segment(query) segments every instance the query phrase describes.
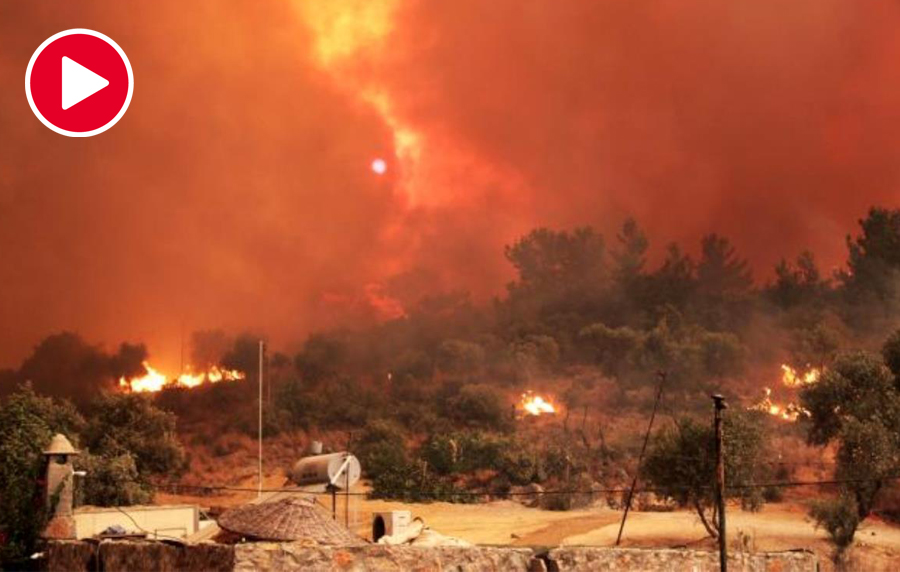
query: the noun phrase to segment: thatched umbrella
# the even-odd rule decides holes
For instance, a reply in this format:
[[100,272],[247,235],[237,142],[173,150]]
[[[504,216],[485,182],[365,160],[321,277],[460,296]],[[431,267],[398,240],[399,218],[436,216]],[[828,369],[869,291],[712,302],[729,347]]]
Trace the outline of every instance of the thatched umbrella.
[[331,545],[346,546],[362,544],[362,541],[321,511],[313,501],[303,498],[285,498],[276,502],[255,504],[250,504],[224,512],[217,520],[219,527],[226,531],[257,540],[286,541],[304,541],[322,545]]

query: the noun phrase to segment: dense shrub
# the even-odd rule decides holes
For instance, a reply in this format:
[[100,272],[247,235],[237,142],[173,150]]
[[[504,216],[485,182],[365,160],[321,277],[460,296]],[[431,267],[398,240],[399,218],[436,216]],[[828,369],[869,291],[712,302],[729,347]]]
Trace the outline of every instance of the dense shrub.
[[420,461],[393,465],[373,479],[370,497],[409,502],[424,502],[437,501],[462,503],[475,502],[476,498],[454,483],[451,479],[439,476],[429,471],[426,463]]
[[138,472],[145,479],[152,475],[164,474],[171,476],[183,468],[184,451],[176,436],[176,416],[154,406],[151,397],[143,394],[123,393],[111,393],[100,396],[91,408],[91,416],[84,435],[84,445],[94,453],[111,459],[127,453],[132,455]]
[[509,429],[512,421],[511,411],[498,390],[486,384],[468,384],[460,387],[458,393],[449,397],[444,405],[448,418],[466,426],[493,429]]
[[447,340],[441,344],[438,349],[436,362],[439,368],[446,373],[460,375],[477,373],[484,364],[485,358],[484,349],[476,343],[460,340]]
[[391,471],[395,467],[407,464],[407,455],[405,447],[405,438],[402,429],[395,423],[384,420],[375,420],[368,423],[362,437],[354,446],[354,452],[360,460],[363,470],[367,476],[376,478]]
[[79,504],[102,506],[121,506],[151,503],[153,496],[153,489],[141,480],[133,454],[127,452],[111,457],[100,456],[84,452],[76,461],[76,468],[87,473],[86,477],[78,480],[77,496]]

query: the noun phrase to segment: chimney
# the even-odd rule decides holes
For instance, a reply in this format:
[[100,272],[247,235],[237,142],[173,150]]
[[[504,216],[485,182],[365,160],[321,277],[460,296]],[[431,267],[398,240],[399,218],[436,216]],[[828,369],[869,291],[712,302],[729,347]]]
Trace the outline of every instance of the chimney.
[[44,453],[47,459],[45,502],[50,518],[42,536],[49,539],[72,539],[76,538],[73,511],[74,476],[73,457],[80,454],[63,434],[55,434]]

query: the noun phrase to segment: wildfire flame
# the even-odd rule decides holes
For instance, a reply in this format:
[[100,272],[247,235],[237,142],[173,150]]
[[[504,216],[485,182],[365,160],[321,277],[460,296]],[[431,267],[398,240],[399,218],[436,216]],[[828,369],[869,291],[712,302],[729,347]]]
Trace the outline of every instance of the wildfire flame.
[[539,395],[535,395],[531,392],[528,392],[522,395],[522,400],[521,404],[522,408],[528,415],[539,416],[543,414],[556,414],[556,409],[552,403]]
[[762,411],[786,421],[793,422],[797,421],[802,416],[810,417],[810,411],[794,403],[789,403],[785,405],[774,403],[771,398],[772,390],[766,386],[764,399],[749,408],[751,410]]
[[795,388],[813,384],[817,382],[821,374],[821,369],[813,367],[809,368],[804,372],[800,373],[795,369],[785,364],[781,365],[782,373],[782,382],[786,387]]
[[193,373],[189,370],[170,380],[166,375],[154,369],[149,363],[144,362],[144,368],[148,371],[145,375],[128,379],[124,377],[119,379],[119,386],[133,392],[157,392],[168,386],[193,388],[204,383],[216,383],[223,380],[240,380],[245,379],[245,374],[236,370],[228,370],[214,366],[205,372]]
[[[801,406],[789,401],[786,405],[773,402],[771,395],[773,391],[766,386],[764,398],[758,403],[747,409],[762,411],[786,421],[795,422],[802,416],[809,417],[811,412]],[[821,368],[809,367],[806,371],[798,372],[795,368],[782,363],[782,385],[790,389],[796,389],[817,383],[822,373]]]

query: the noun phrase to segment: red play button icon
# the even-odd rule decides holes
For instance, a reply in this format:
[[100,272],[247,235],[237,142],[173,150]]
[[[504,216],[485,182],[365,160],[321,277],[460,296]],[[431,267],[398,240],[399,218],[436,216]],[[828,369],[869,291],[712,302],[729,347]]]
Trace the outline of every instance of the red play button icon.
[[93,30],[83,29],[71,29],[54,35],[41,44],[34,53],[27,67],[25,82],[26,95],[32,110],[41,122],[55,132],[72,137],[87,137],[99,134],[112,127],[124,114],[132,98],[134,81],[131,65],[123,50],[110,38]]

